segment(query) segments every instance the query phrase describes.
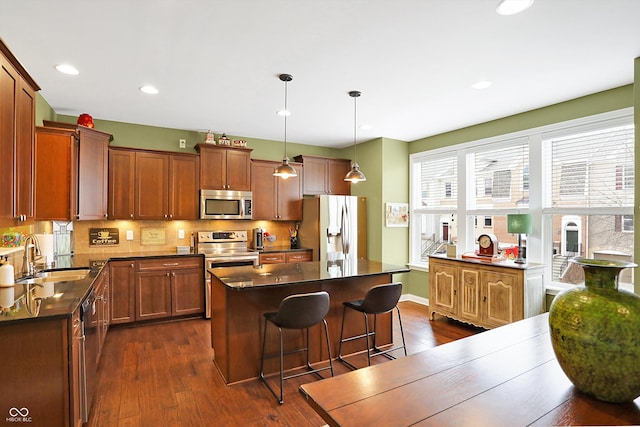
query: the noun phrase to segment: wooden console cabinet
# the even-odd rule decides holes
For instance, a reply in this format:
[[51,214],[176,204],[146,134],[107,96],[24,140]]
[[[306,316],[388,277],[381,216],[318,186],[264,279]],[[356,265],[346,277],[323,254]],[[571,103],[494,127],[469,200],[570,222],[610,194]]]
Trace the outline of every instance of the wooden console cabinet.
[[437,313],[466,323],[485,328],[492,328],[543,313],[545,304],[545,293],[543,283],[543,266],[538,264],[518,265],[508,261],[497,263],[483,262],[471,260],[437,257],[429,257],[429,302],[431,318]]

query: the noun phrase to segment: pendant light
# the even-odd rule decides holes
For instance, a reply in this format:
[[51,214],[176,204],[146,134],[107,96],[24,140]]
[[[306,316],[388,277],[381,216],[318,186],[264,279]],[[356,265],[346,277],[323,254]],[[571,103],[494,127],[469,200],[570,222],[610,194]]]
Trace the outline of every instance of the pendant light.
[[287,109],[287,83],[292,81],[292,75],[288,74],[280,74],[279,79],[284,82],[284,109],[281,114],[284,116],[284,156],[281,164],[274,170],[273,175],[281,178],[286,179],[290,177],[296,177],[297,173],[295,169],[289,164],[289,159],[287,155],[287,126],[286,128],[287,121],[287,117],[289,113]]
[[356,151],[357,113],[356,99],[362,94],[358,91],[350,91],[349,96],[353,97],[354,101],[354,158],[351,164],[351,170],[345,175],[344,181],[349,181],[354,184],[362,181],[366,181],[365,175],[361,172],[356,157]]

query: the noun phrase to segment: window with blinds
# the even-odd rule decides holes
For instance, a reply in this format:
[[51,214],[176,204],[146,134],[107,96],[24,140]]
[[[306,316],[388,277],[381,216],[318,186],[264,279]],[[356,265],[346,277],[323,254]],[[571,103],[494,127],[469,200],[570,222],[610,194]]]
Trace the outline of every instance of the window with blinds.
[[528,162],[529,150],[527,142],[518,142],[512,141],[483,147],[468,155],[472,160],[475,185],[474,201],[476,209],[523,208],[529,205],[529,175]]
[[633,184],[634,180],[634,129],[632,125],[622,126],[576,134],[569,136],[545,139],[545,143],[550,155],[550,166],[547,170],[547,176],[551,183],[551,193],[547,200],[550,204],[549,208],[570,208],[575,207],[592,208],[599,207],[603,208],[632,207],[634,200]]
[[413,206],[417,209],[437,209],[442,208],[451,209],[455,209],[457,205],[457,162],[456,153],[421,161],[419,166],[420,170],[420,184],[421,194],[419,206]]

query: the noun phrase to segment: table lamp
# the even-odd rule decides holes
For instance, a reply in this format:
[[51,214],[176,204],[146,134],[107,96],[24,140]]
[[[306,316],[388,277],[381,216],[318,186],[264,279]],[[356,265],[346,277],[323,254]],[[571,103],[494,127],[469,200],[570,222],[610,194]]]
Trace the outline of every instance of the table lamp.
[[532,229],[531,214],[507,214],[507,227],[509,233],[518,235],[518,255],[514,262],[520,264],[526,263],[525,259],[522,256],[523,251],[521,234],[530,234]]

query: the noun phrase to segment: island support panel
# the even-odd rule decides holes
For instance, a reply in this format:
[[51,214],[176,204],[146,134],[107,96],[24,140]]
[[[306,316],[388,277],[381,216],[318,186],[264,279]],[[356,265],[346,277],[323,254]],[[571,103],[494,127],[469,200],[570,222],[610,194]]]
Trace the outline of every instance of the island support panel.
[[[240,289],[228,287],[214,275],[212,275],[211,305],[212,309],[211,322],[212,346],[215,353],[215,362],[227,385],[259,377],[263,327],[265,321],[263,313],[277,311],[280,301],[289,295],[327,290],[330,296],[330,310],[326,317],[329,330],[332,358],[336,358],[339,344],[344,302],[363,298],[368,290],[377,284],[392,283],[392,276],[389,272],[381,274],[337,279]],[[310,358],[312,363],[329,360],[321,324],[310,329]],[[379,315],[377,321],[377,346],[384,346],[392,343],[392,314]],[[345,325],[345,337],[364,333],[364,323],[363,316],[350,310],[347,314]],[[285,353],[288,348],[301,347],[304,339],[303,331],[285,331]],[[275,353],[279,351],[278,330],[274,327],[269,327],[267,338],[267,353]],[[343,345],[343,353],[354,353],[366,349],[366,340],[362,339]],[[285,370],[304,365],[304,353],[285,358]],[[274,358],[265,362],[265,373],[278,372],[278,359]],[[369,316],[370,328],[373,328],[373,316]]]

